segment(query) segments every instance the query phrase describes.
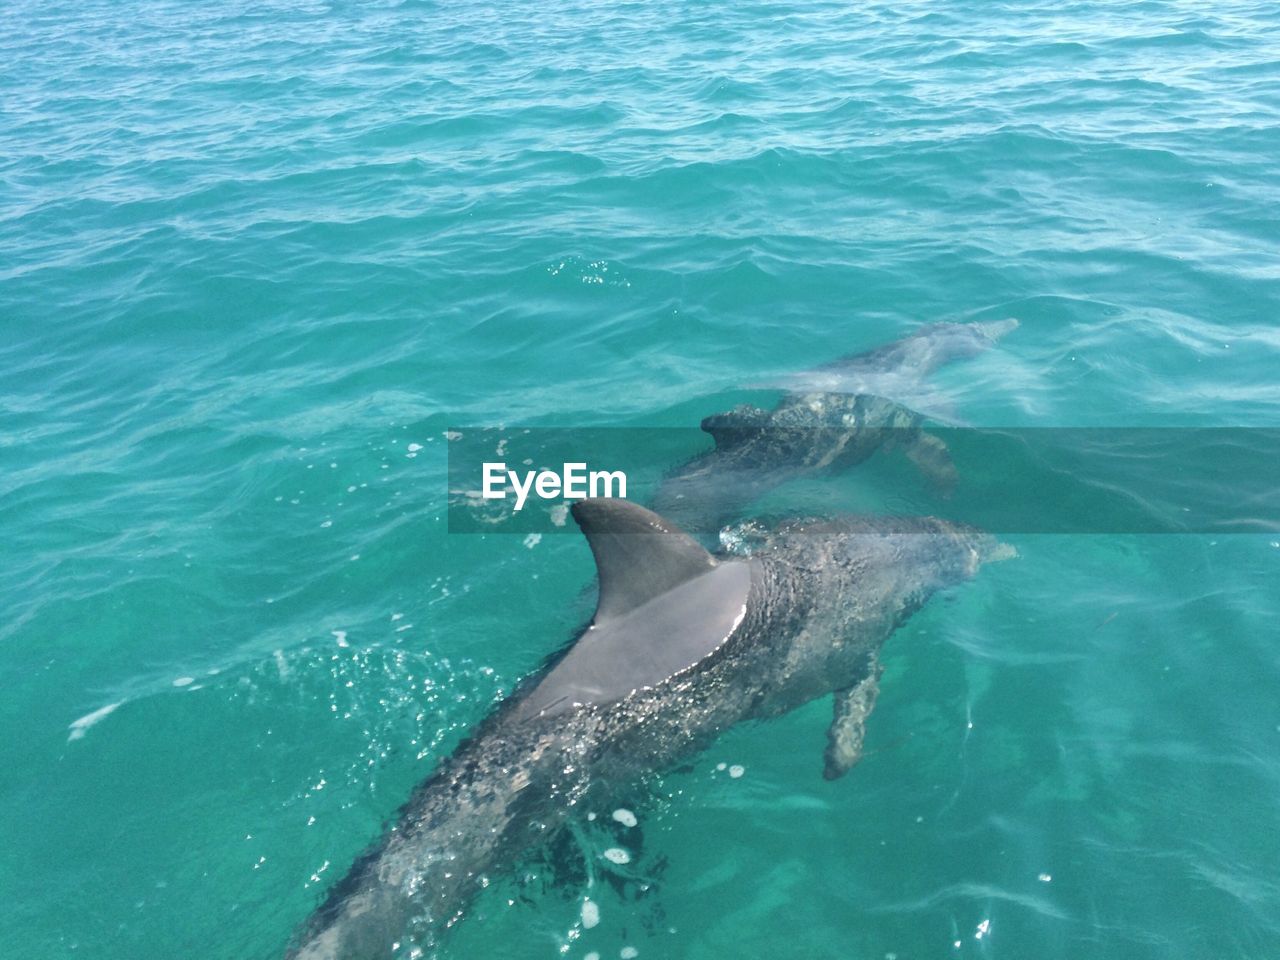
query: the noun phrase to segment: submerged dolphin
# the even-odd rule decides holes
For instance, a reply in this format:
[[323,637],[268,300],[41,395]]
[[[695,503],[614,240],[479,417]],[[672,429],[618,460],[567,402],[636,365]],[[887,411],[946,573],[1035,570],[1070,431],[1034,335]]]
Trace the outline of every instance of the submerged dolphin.
[[793,375],[772,385],[791,388],[771,410],[745,404],[704,419],[700,427],[714,439],[715,447],[679,466],[664,478],[654,498],[654,509],[695,533],[715,533],[724,523],[737,520],[751,503],[790,480],[809,475],[841,471],[862,462],[884,447],[900,447],[937,489],[948,493],[955,481],[954,468],[943,442],[923,429],[928,417],[898,402],[915,395],[926,377],[943,364],[979,354],[1020,324],[1011,318],[999,321],[963,324],[943,323],[929,325],[896,342]]
[[599,602],[591,623],[560,656],[516,690],[412,795],[395,826],[352,867],[306,924],[289,956],[298,960],[381,960],[399,947],[431,948],[494,874],[502,874],[523,851],[565,830],[582,801],[633,785],[648,772],[668,770],[744,719],[775,717],[823,695],[835,693],[835,713],[827,739],[825,775],[843,774],[860,757],[865,719],[876,699],[879,649],[888,636],[937,590],[971,577],[984,560],[998,559],[1006,549],[977,531],[930,518],[791,520],[770,527],[756,522],[738,530],[739,552],[713,555],[658,515],[625,500],[579,500],[572,511],[594,554],[599,578]]
[[866,394],[886,397],[905,403],[916,393],[923,378],[948,362],[972,357],[984,351],[1021,324],[1016,318],[1007,318],[1002,320],[967,323],[945,322],[927,325],[902,339],[872,350],[844,357],[812,369],[784,377],[770,385],[798,392],[813,392]]

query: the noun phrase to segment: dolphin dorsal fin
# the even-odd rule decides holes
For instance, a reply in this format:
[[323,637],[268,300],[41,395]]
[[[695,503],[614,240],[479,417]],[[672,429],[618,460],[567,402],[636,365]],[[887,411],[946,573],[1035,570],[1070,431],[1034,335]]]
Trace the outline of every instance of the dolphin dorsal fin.
[[718,564],[707,551],[687,534],[651,511],[625,500],[606,498],[591,498],[575,502],[572,512],[594,555],[599,579],[599,598],[594,620],[599,623],[630,611],[684,583],[710,571]]
[[709,416],[702,420],[700,426],[702,431],[708,434],[714,439],[717,451],[726,452],[758,437],[770,426],[770,415],[768,411],[752,405],[741,404],[726,412]]

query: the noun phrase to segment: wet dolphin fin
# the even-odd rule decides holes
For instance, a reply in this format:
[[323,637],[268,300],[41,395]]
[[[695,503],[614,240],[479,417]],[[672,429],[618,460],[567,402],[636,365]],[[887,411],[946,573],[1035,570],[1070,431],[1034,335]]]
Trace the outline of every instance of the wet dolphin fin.
[[896,444],[912,464],[917,468],[938,494],[949,498],[957,481],[956,468],[947,445],[942,438],[927,431],[926,424],[930,417],[888,398],[874,396],[858,397],[862,405],[865,428],[868,432],[882,428],[890,445]]
[[957,481],[957,471],[949,450],[944,441],[940,437],[918,429],[904,446],[904,452],[909,461],[916,467],[940,495],[949,498],[954,491]]
[[700,428],[714,439],[717,451],[724,452],[730,450],[758,437],[772,426],[772,413],[756,406],[741,404],[726,412],[708,416],[701,421]]
[[628,612],[673,589],[710,571],[718,564],[711,554],[686,533],[653,512],[626,500],[598,498],[577,501],[572,508],[574,518],[586,538],[595,559],[599,581],[599,597],[594,622],[599,624]]
[[833,720],[828,730],[827,745],[824,755],[824,779],[835,780],[847,773],[861,758],[864,743],[866,719],[874,707],[879,691],[878,681],[882,671],[878,658],[873,655],[868,662],[869,672],[860,682],[835,693]]
[[716,652],[735,632],[745,616],[756,566],[751,560],[728,558],[718,562],[691,537],[653,512],[621,499],[579,500],[572,509],[596,559],[600,587],[598,605],[592,623],[516,707],[513,715],[522,718],[549,718],[580,707],[607,705],[662,683]]

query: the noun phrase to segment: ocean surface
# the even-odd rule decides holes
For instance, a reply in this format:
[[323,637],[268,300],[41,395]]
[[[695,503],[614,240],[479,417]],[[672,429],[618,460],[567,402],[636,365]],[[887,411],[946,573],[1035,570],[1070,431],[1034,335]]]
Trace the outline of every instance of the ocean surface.
[[[745,387],[890,341],[933,321],[1021,320],[999,346],[937,376],[955,422],[1003,427],[1275,427],[1280,417],[1280,7],[1264,2],[789,2],[331,3],[10,2],[0,38],[0,954],[34,960],[270,960],[441,756],[590,614],[591,555],[579,536],[448,533],[445,432],[465,426],[693,427]],[[891,638],[864,761],[834,784],[820,777],[829,703],[730,732],[688,767],[656,778],[632,802],[643,837],[631,864],[591,888],[601,922],[583,928],[583,888],[538,852],[494,881],[439,958],[840,958],[846,960],[1280,957],[1280,537],[1276,533],[1005,535],[1020,555],[931,603]],[[602,812],[575,840],[588,862],[614,841]]]

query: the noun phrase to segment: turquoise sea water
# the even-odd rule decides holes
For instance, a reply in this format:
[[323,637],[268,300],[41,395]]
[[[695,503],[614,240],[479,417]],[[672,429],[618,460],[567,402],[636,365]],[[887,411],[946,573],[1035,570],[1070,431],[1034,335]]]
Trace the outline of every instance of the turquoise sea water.
[[[1003,426],[1275,426],[1280,396],[1280,12],[1264,2],[614,4],[35,2],[16,0],[0,33],[0,809],[0,953],[17,958],[271,958],[437,759],[589,613],[590,554],[578,538],[447,534],[444,431],[456,425],[694,426],[740,387],[897,338],[927,320],[1022,319],[1000,347],[937,378],[958,420]],[[708,755],[634,799],[645,838],[625,882],[595,887],[600,926],[580,928],[581,886],[554,882],[536,855],[495,882],[441,956],[708,958],[1262,958],[1280,956],[1280,539],[1252,536],[1009,536],[1021,554],[929,606],[891,640],[865,761],[836,784],[820,779],[827,703],[726,735]],[[609,838],[583,827],[585,857]]]

